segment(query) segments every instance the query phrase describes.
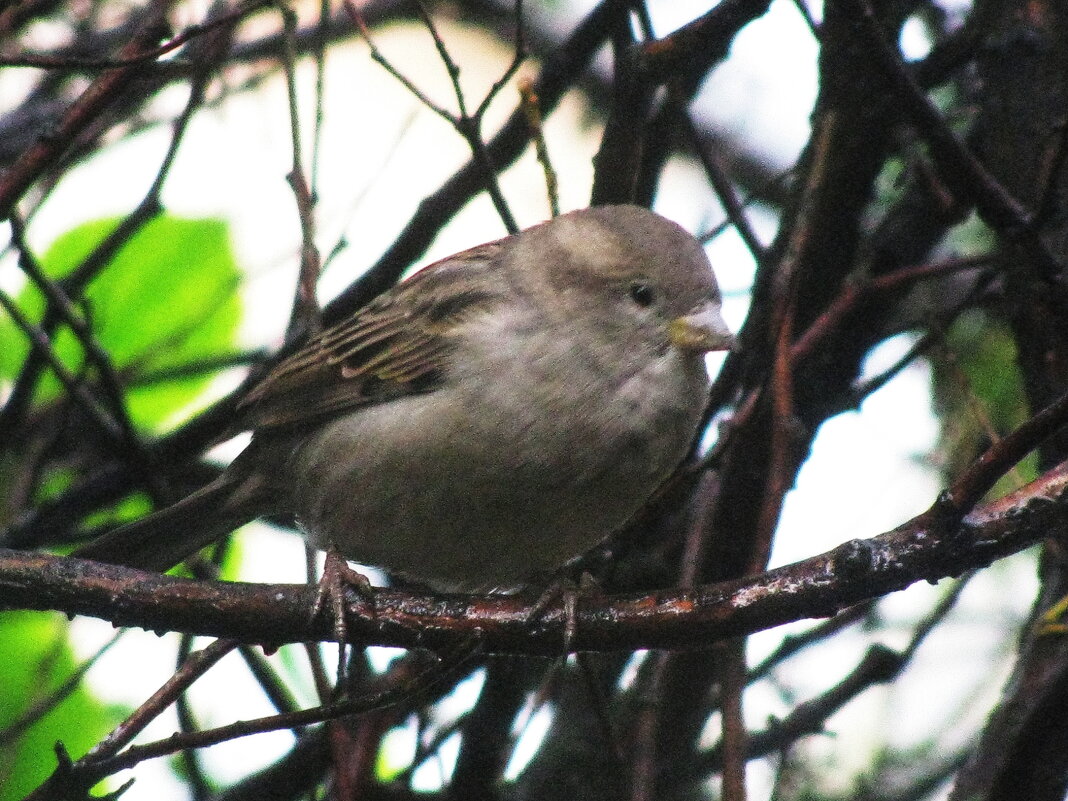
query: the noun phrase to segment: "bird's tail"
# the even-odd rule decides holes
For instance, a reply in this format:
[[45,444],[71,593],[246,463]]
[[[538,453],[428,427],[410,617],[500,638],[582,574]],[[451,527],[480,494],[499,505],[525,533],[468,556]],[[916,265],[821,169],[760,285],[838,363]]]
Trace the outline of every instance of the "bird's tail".
[[264,494],[248,476],[231,476],[228,471],[199,490],[172,505],[140,519],[115,529],[74,551],[72,556],[124,566],[162,572],[169,569],[207,545],[270,510],[264,509]]

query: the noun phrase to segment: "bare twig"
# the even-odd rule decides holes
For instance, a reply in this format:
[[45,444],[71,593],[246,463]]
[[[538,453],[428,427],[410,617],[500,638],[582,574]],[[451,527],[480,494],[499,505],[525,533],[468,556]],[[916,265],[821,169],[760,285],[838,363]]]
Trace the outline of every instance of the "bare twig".
[[54,351],[50,338],[44,330],[26,317],[15,302],[4,292],[0,289],[0,304],[27,338],[33,351],[49,367],[71,397],[97,426],[103,432],[115,443],[123,441],[123,429],[102,407],[98,400],[90,394],[84,383],[71,372]]
[[460,68],[450,54],[430,14],[420,2],[417,7],[449,76],[458,108],[458,114],[453,114],[442,106],[435,103],[387,59],[376,46],[359,10],[351,0],[346,0],[345,7],[361,35],[369,46],[372,58],[382,66],[424,105],[452,125],[468,144],[475,161],[481,167],[485,188],[509,233],[517,233],[518,227],[499,186],[497,171],[482,135],[483,118],[490,104],[520,67],[525,56],[522,19],[522,0],[516,0],[516,15],[519,22],[515,43],[515,55],[500,77],[490,88],[473,114],[468,111],[466,97],[459,81]]
[[286,339],[291,342],[301,341],[317,332],[321,327],[320,309],[316,297],[316,287],[321,269],[320,255],[315,240],[314,200],[304,172],[295,69],[296,54],[293,45],[293,37],[296,27],[296,14],[288,8],[280,7],[285,33],[285,46],[282,60],[286,81],[292,155],[292,167],[287,179],[294,193],[302,234],[300,268]]
[[[0,179],[0,220],[7,220],[14,208],[16,203],[45,170],[54,165],[58,156],[70,146],[77,135],[100,115],[136,77],[143,65],[138,63],[108,71],[99,76],[70,108],[50,136],[42,138],[5,171]],[[146,15],[146,21],[132,40],[120,50],[120,58],[138,57],[147,48],[153,48],[166,32],[165,14],[173,0],[154,0],[151,13]]]
[[857,27],[882,65],[895,90],[903,100],[904,112],[917,127],[930,146],[931,153],[949,185],[974,203],[983,220],[1010,238],[1019,240],[1047,278],[1059,275],[1062,267],[1035,232],[1035,213],[1027,209],[991,174],[947,123],[942,114],[925,94],[902,63],[899,53],[888,43],[880,30],[873,10],[868,0],[849,0],[863,23]]
[[212,643],[205,648],[190,655],[174,675],[127,719],[86,755],[86,759],[94,761],[112,758],[131,742],[151,721],[155,719],[168,707],[194,682],[203,675],[226,654],[238,647],[238,642],[220,639]]
[[527,118],[528,124],[531,130],[537,158],[542,167],[544,175],[551,216],[558,216],[560,212],[557,175],[552,165],[544,135],[542,115],[536,91],[532,80],[524,79],[519,82],[518,87],[521,99],[521,106]]
[[[161,212],[160,195],[194,111],[201,105],[213,58],[218,57],[227,40],[226,35],[229,29],[225,27],[213,32],[210,38],[204,65],[196,73],[191,85],[188,100],[173,125],[173,131],[166,152],[147,192],[137,207],[102,240],[80,264],[58,282],[58,289],[73,303],[79,299],[89,283],[141,229]],[[22,366],[9,396],[0,413],[0,441],[11,434],[23,419],[45,362],[44,358],[29,358]],[[39,327],[46,336],[51,336],[62,318],[57,309],[50,304]]]
[[25,241],[23,223],[14,213],[11,219],[12,240],[19,253],[19,266],[30,280],[43,294],[50,308],[54,310],[58,321],[68,327],[79,343],[89,364],[96,368],[109,407],[110,417],[122,432],[123,444],[136,453],[143,464],[147,464],[147,458],[138,436],[129,417],[122,382],[109,354],[104,349],[87,323],[58,283],[48,277]]
[[275,4],[277,0],[252,0],[240,7],[200,24],[189,25],[180,33],[158,47],[143,50],[132,56],[111,59],[81,58],[69,56],[59,56],[49,53],[37,53],[25,52],[11,57],[0,57],[0,67],[26,67],[86,71],[96,71],[142,65],[170,52],[218,27],[235,24],[256,11]]
[[132,718],[83,758],[66,769],[68,782],[73,778],[88,788],[104,777],[147,760],[191,749],[199,749],[248,735],[309,725],[379,708],[410,698],[415,691],[427,689],[432,683],[440,682],[468,660],[474,651],[471,640],[466,641],[442,657],[415,671],[386,675],[378,686],[361,695],[310,709],[238,722],[208,730],[173,735],[167,739],[129,747],[119,752],[134,733],[167,706],[212,664],[235,647],[235,643],[220,640],[193,655],[176,675],[142,707],[136,719]]
[[705,171],[706,175],[727,215],[728,219],[751,253],[755,262],[760,263],[765,257],[765,248],[760,242],[745,213],[745,204],[724,172],[716,155],[701,144],[697,128],[689,112],[682,109],[679,114],[686,134]]

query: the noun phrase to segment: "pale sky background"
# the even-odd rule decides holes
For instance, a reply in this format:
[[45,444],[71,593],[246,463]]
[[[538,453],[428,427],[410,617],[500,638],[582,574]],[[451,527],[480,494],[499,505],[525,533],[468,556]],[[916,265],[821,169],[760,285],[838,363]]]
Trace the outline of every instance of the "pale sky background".
[[[365,46],[353,43],[333,48],[329,59],[318,222],[320,248],[325,255],[343,231],[351,245],[324,276],[321,293],[326,300],[383,252],[424,195],[437,187],[468,155],[463,141],[368,58]],[[279,77],[252,94],[238,96],[196,116],[163,194],[168,212],[186,216],[221,216],[230,221],[238,257],[249,276],[244,337],[248,344],[278,344],[287,318],[297,262],[299,231],[286,175],[292,165],[284,85]],[[772,562],[783,564],[827,550],[850,538],[878,534],[927,507],[939,490],[939,476],[923,459],[938,434],[929,406],[929,372],[917,364],[866,401],[857,412],[840,415],[822,428],[812,454],[787,502]],[[1029,561],[1017,558],[988,571],[968,590],[958,611],[960,639],[921,650],[913,669],[923,679],[869,692],[831,721],[862,747],[843,749],[840,740],[826,742],[829,760],[856,753],[858,765],[840,765],[843,777],[865,765],[864,739],[887,735],[905,744],[931,722],[931,697],[941,698],[947,716],[975,701],[973,678],[943,668],[948,663],[988,674],[984,692],[997,692],[1000,678],[989,666],[1004,663],[1003,620],[1024,614],[1035,583]],[[744,135],[776,165],[788,166],[805,142],[816,85],[816,50],[794,5],[777,0],[768,14],[742,32],[726,65],[711,76],[695,108]],[[30,230],[31,240],[41,251],[59,234],[84,220],[127,212],[143,197],[166,145],[170,130],[160,128],[122,143],[70,174],[51,196]],[[581,98],[571,93],[549,120],[545,132],[567,210],[586,205],[599,132]],[[173,671],[173,649],[151,633],[131,631],[126,642],[90,674],[109,700],[139,703]],[[194,688],[207,725],[271,713],[233,655]],[[379,47],[426,91],[448,103],[448,85],[428,36],[417,28],[396,26],[376,34]],[[445,23],[441,28],[462,69],[464,87],[477,99],[512,57],[508,46]],[[656,208],[697,233],[720,221],[718,213],[693,202],[709,193],[696,164],[673,163]],[[727,297],[726,320],[736,331],[744,318],[753,265],[738,238],[728,231],[707,248]],[[303,552],[299,539],[258,526],[247,534],[263,543],[247,570],[252,581],[303,581]],[[282,733],[253,737],[208,750],[204,757],[223,778],[235,779],[283,754],[292,738]],[[798,660],[808,668],[789,670],[790,690],[805,698],[825,688],[829,654],[842,666],[857,661],[869,641],[859,631]],[[423,263],[505,233],[485,198],[479,198],[441,235]],[[540,169],[529,154],[504,177],[503,190],[522,226],[542,220],[548,214]],[[884,601],[892,646],[938,589],[923,584]],[[180,797],[164,760],[141,765],[127,801]],[[706,2],[651,2],[657,32],[666,33],[707,8]],[[780,695],[766,688],[750,694],[747,710],[754,727],[787,710]],[[74,622],[86,655],[113,632],[109,624],[81,619]],[[756,661],[798,624],[753,637],[749,656]],[[869,357],[872,373],[889,364],[909,345],[899,337]],[[314,74],[306,64],[299,75],[302,111],[310,124]],[[513,94],[506,92],[486,122],[490,132],[511,108]],[[172,716],[152,725],[146,737],[166,737],[175,725]],[[915,27],[906,34],[910,55],[922,55],[925,46]],[[757,210],[753,220],[767,242],[775,224]],[[0,286],[14,282],[11,262],[0,262]],[[574,21],[592,4],[587,2],[553,5],[572,8]],[[171,109],[185,97],[174,91],[159,102]],[[399,750],[411,747],[412,733],[396,735]],[[427,769],[419,779],[429,788],[439,780]]]

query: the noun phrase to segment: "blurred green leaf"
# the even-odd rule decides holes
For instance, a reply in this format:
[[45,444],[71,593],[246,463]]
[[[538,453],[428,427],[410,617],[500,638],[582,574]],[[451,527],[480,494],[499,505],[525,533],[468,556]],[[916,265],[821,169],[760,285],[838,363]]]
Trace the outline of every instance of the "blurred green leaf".
[[[939,450],[948,475],[955,476],[997,438],[1006,435],[1028,417],[1013,337],[1005,328],[984,313],[976,311],[961,316],[948,333],[945,349],[932,353],[934,397],[942,428]],[[1028,459],[1018,466],[1016,478],[1010,477],[995,487],[993,494],[1000,494],[1017,484],[1034,476],[1034,460]]]
[[[152,372],[193,365],[203,359],[232,351],[241,312],[236,292],[240,277],[225,221],[214,219],[184,219],[163,215],[148,222],[118,253],[86,289],[84,309],[93,333],[131,389],[128,395],[130,416],[139,427],[156,427],[195,398],[205,387],[212,376],[192,370],[190,376],[140,384]],[[47,275],[57,279],[72,272],[119,223],[118,217],[84,223],[60,236],[40,259]],[[8,318],[0,321],[0,376],[16,375],[30,348],[25,337]],[[72,333],[64,327],[53,340],[54,350],[73,373],[83,370],[85,352]],[[27,286],[16,301],[31,320],[39,321],[44,309],[44,297],[35,287]],[[45,402],[58,396],[62,389],[51,375],[42,384],[38,399]]]
[[375,777],[379,782],[388,783],[394,780],[401,772],[410,769],[413,757],[411,745],[412,735],[405,727],[394,727],[383,736],[376,759],[375,768]]
[[[76,663],[66,643],[66,622],[58,616],[47,616],[37,613],[0,613],[0,732],[5,732],[30,709],[47,697],[72,673]],[[54,745],[61,741],[72,758],[79,758],[117,722],[117,718],[87,692],[79,687],[42,718],[10,740],[0,742],[0,801],[21,799],[50,775],[56,764]]]

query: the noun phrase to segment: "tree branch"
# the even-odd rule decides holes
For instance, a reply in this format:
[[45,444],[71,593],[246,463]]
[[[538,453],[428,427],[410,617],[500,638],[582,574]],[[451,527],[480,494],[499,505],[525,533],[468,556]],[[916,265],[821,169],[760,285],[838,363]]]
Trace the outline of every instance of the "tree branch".
[[[767,629],[792,621],[832,615],[850,605],[902,589],[919,580],[933,581],[987,565],[1044,539],[1068,533],[1068,463],[1063,463],[1024,487],[965,516],[958,527],[947,528],[928,511],[893,530],[868,540],[852,540],[826,553],[755,576],[691,589],[673,589],[654,593],[581,599],[572,646],[577,650],[612,650],[646,648],[702,649],[722,639]],[[49,610],[100,617],[119,625],[223,637],[271,645],[332,638],[332,622],[324,617],[308,618],[316,592],[315,586],[206,582],[153,574],[66,557],[0,550],[0,607]],[[424,594],[378,589],[373,616],[367,613],[365,599],[353,592],[348,599],[350,639],[365,644],[437,649],[476,638],[487,651],[545,655],[559,655],[564,644],[567,616],[560,606],[531,621],[532,602],[517,596]]]

